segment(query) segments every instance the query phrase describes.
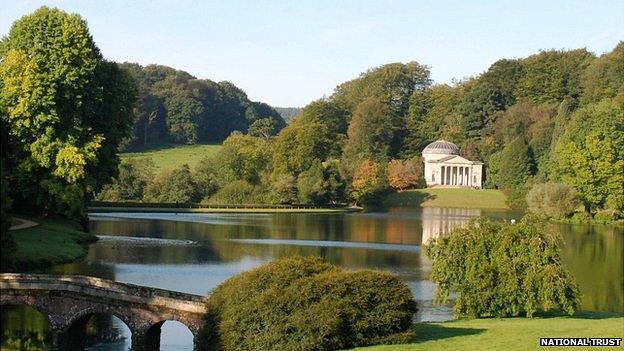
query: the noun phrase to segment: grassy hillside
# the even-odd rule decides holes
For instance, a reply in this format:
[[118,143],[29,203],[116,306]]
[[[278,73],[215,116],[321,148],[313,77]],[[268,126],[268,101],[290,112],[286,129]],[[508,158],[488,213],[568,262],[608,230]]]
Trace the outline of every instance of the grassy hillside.
[[508,209],[505,196],[501,191],[492,189],[483,189],[479,190],[459,188],[433,188],[431,189],[416,189],[398,193],[393,193],[385,200],[384,205],[388,207],[411,206],[415,207],[419,206],[424,207],[461,207],[472,208],[495,209]]
[[151,158],[157,169],[172,169],[180,166],[184,164],[188,164],[192,168],[202,159],[207,156],[212,156],[219,150],[220,145],[172,145],[168,146],[164,145],[160,147],[140,152],[123,153],[119,155],[122,159],[131,157],[140,158]]
[[[622,338],[624,334],[624,317],[613,317],[599,318],[595,317],[583,318],[557,317],[553,318],[533,318],[483,319],[463,320],[441,323],[419,323],[414,326],[416,335],[412,343],[399,345],[386,345],[355,349],[361,351],[426,351],[460,350],[464,351],[497,350],[513,351],[518,350],[540,350],[539,337],[617,337]],[[615,349],[622,349],[615,347],[580,347],[584,350]],[[549,350],[562,350],[579,349],[578,347],[545,347]]]

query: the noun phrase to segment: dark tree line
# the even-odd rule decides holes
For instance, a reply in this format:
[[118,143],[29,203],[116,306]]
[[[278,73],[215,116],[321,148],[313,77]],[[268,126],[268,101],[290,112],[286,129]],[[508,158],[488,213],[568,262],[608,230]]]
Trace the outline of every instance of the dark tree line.
[[221,142],[234,131],[246,132],[254,122],[265,118],[272,119],[275,133],[285,126],[285,122],[277,111],[265,103],[250,101],[244,91],[229,82],[221,82],[217,83],[207,79],[198,79],[183,71],[160,65],[141,66],[135,63],[124,63],[119,66],[131,73],[137,82],[139,89],[139,98],[132,135],[122,144],[126,148],[140,148],[150,144],[165,141],[178,144],[215,143]]

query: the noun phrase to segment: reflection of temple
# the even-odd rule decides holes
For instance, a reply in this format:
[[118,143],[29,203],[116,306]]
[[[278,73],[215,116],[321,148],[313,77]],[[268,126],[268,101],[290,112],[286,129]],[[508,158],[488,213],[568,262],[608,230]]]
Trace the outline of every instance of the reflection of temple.
[[438,235],[450,232],[454,228],[466,224],[472,218],[481,215],[481,210],[472,208],[439,208],[433,207],[429,208],[425,207],[422,210],[422,227],[423,225],[422,240],[423,244],[425,244],[430,240],[437,237]]

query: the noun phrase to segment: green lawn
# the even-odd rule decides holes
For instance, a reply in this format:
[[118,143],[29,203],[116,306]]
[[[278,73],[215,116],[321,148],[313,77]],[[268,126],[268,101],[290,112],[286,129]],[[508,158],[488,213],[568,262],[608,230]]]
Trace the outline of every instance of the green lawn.
[[94,235],[81,231],[76,223],[63,219],[54,219],[28,218],[41,224],[35,227],[25,229],[9,231],[17,245],[16,259],[19,270],[39,268],[61,263],[71,262],[86,255],[87,251],[83,245],[98,240]]
[[[540,350],[539,337],[624,337],[624,317],[618,316],[600,318],[591,317],[585,318],[557,317],[549,318],[533,318],[483,319],[463,320],[440,323],[417,323],[414,328],[416,335],[412,343],[399,345],[385,345],[354,349],[364,351],[398,351],[405,350],[414,351],[459,350],[463,351],[498,350],[510,351],[521,350]],[[573,349],[592,350],[622,350],[622,347],[598,347],[594,348],[580,347],[547,347],[548,350],[569,350]]]
[[509,208],[505,202],[506,198],[504,194],[499,190],[489,189],[442,188],[441,188],[433,188],[429,189],[418,189],[410,190],[399,193],[390,194],[384,202],[384,205],[388,207],[397,207],[401,206],[412,207],[461,207],[472,208],[495,209],[507,209]]
[[218,151],[221,145],[207,144],[205,145],[190,145],[168,146],[164,145],[158,148],[145,151],[119,154],[121,158],[124,159],[132,157],[139,158],[151,158],[154,164],[157,169],[172,169],[180,166],[184,164],[188,164],[192,168],[196,166],[200,160],[207,156],[212,156]]

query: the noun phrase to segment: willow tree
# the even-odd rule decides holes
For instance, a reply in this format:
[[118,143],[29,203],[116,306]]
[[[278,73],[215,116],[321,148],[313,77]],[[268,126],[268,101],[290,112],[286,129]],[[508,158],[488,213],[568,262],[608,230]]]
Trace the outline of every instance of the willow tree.
[[79,15],[66,13],[57,9],[42,7],[33,13],[25,16],[14,23],[9,33],[0,43],[0,113],[8,128],[7,150],[3,150],[14,205],[23,208],[34,208],[75,217],[83,214],[85,202],[116,174],[118,163],[117,150],[119,142],[130,132],[136,98],[136,88],[131,78],[114,63],[105,60],[91,37],[86,23]]

